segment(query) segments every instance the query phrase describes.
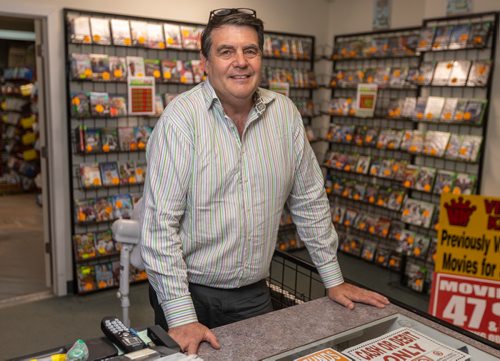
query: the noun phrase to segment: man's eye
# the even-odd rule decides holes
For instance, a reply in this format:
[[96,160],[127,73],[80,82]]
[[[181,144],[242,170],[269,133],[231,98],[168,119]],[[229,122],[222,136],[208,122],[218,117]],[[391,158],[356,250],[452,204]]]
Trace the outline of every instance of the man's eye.
[[258,51],[254,49],[246,49],[244,52],[245,55],[249,57],[254,57],[258,55]]
[[229,50],[222,50],[220,53],[221,56],[224,57],[228,57],[232,56],[233,52],[232,51],[228,49]]

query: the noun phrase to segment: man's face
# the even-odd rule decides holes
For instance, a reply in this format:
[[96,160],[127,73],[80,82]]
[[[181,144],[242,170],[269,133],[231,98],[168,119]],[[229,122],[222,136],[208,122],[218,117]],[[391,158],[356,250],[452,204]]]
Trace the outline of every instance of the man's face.
[[205,70],[211,83],[222,103],[237,105],[247,101],[252,102],[252,97],[260,82],[262,57],[259,48],[258,37],[257,33],[253,28],[246,26],[225,25],[211,32],[212,45],[207,59],[202,56],[202,60],[205,65]]

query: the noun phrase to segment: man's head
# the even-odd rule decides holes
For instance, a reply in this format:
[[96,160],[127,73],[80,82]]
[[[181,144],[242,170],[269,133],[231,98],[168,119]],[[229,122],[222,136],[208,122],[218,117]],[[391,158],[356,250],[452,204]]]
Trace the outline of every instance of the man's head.
[[263,23],[258,17],[257,19],[255,10],[244,8],[227,8],[222,9],[218,9],[211,11],[208,23],[201,35],[201,49],[202,55],[208,59],[212,44],[212,39],[211,37],[212,31],[225,25],[246,26],[252,27],[256,31],[258,38],[259,48],[261,52],[263,51],[264,35],[264,28]]
[[249,9],[220,9],[212,12],[210,16],[209,22],[202,35],[202,53],[201,58],[209,80],[216,92],[223,105],[239,106],[251,104],[253,95],[260,82],[263,40],[263,25],[261,20],[256,18],[254,11]]

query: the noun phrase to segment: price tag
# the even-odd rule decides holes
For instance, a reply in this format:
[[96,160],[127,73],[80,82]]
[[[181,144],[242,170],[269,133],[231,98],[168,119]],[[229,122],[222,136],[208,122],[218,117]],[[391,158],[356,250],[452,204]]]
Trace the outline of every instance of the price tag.
[[465,276],[461,276],[441,273],[435,273],[433,283],[430,306],[430,313],[434,316],[438,317],[496,343],[500,343],[500,301],[499,282]]

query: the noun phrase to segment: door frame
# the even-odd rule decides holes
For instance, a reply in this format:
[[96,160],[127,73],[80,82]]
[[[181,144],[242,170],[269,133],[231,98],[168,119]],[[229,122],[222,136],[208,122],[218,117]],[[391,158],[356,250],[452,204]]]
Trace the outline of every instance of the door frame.
[[41,37],[42,41],[41,50],[44,59],[42,73],[44,82],[43,86],[45,123],[44,128],[45,154],[44,166],[46,167],[44,183],[44,212],[47,216],[44,226],[49,228],[43,231],[48,243],[47,249],[50,253],[50,279],[53,294],[59,296],[68,295],[68,289],[73,277],[72,266],[71,229],[70,231],[71,211],[68,203],[69,191],[67,141],[66,108],[66,97],[64,84],[65,74],[65,63],[63,53],[63,41],[64,27],[62,19],[62,10],[60,6],[52,5],[32,4],[28,7],[20,2],[9,2],[2,5],[0,16],[7,16],[40,20]]

